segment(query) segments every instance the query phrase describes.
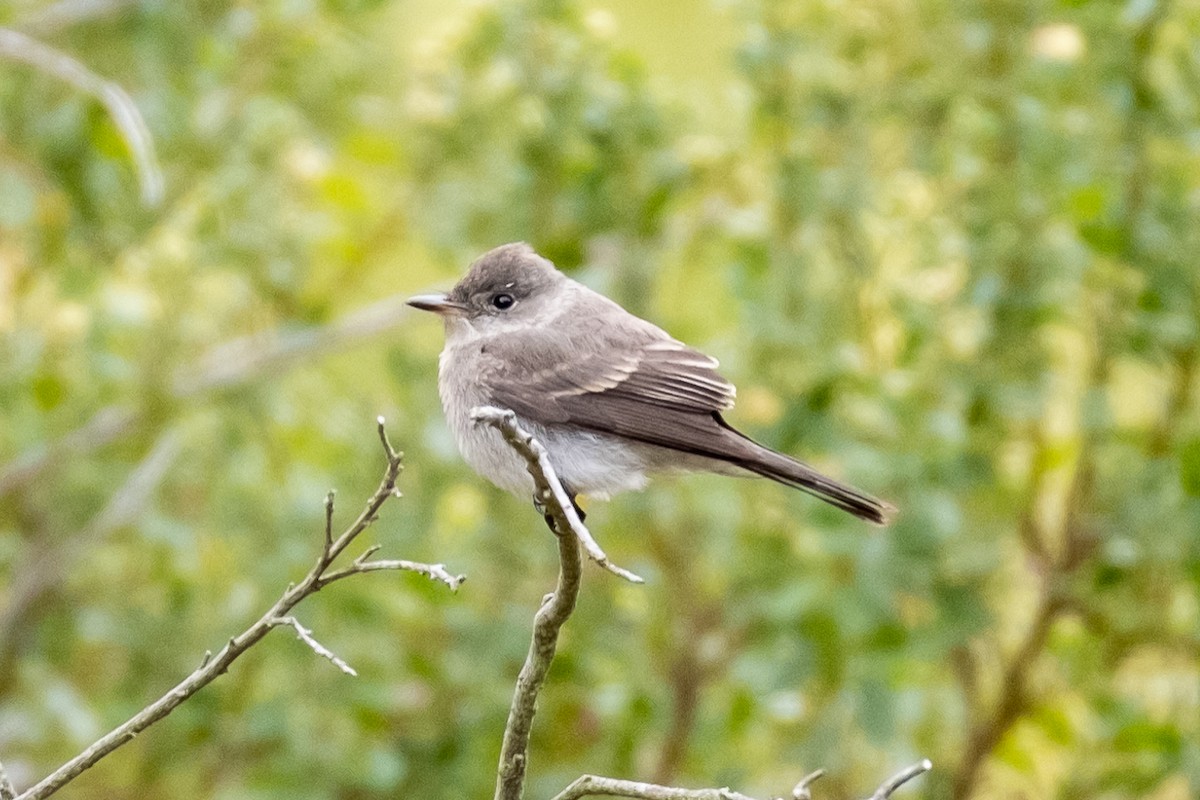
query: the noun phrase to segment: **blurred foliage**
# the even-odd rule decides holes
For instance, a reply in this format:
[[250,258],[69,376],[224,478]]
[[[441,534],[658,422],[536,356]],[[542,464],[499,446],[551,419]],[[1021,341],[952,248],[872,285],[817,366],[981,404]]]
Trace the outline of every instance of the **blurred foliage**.
[[[937,770],[907,793],[932,798],[1188,798],[1200,795],[1200,417],[1195,393],[1200,292],[1200,11],[1193,3],[1071,1],[731,0],[723,5],[545,0],[462,6],[422,2],[144,2],[108,2],[96,16],[28,29],[128,90],[149,122],[167,178],[167,200],[145,209],[120,133],[95,101],[24,65],[0,63],[0,757],[19,784],[35,780],[167,688],[264,609],[318,552],[324,491],[335,486],[347,520],[382,470],[372,422],[381,413],[408,453],[404,492],[372,532],[386,556],[445,562],[471,579],[456,597],[413,576],[366,575],[312,599],[298,617],[361,673],[351,680],[284,634],[274,634],[214,685],[66,790],[79,797],[348,798],[486,796],[533,609],[554,578],[555,551],[528,505],[494,491],[460,463],[437,409],[435,374],[441,335],[433,321],[396,312],[379,329],[344,337],[371,303],[451,283],[475,254],[504,241],[524,238],[578,277],[717,357],[741,391],[731,419],[762,439],[894,500],[903,514],[879,532],[772,484],[692,476],[588,509],[594,531],[615,559],[651,579],[633,588],[591,569],[542,701],[533,744],[530,797],[548,797],[583,771],[776,794],[822,765],[821,798],[854,798],[898,766],[928,755]],[[18,0],[0,8],[0,25],[20,26],[58,4]]]

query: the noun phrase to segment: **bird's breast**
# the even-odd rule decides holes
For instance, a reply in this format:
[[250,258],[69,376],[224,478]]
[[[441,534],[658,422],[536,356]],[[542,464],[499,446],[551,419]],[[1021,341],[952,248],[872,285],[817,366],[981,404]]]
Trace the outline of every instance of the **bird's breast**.
[[475,407],[494,405],[481,372],[483,368],[483,346],[480,342],[457,347],[447,346],[443,351],[439,360],[439,393],[446,419],[462,456],[475,471],[500,488],[518,495],[532,495],[533,483],[525,468],[524,460],[504,442],[498,431],[487,425],[476,425],[469,416]]

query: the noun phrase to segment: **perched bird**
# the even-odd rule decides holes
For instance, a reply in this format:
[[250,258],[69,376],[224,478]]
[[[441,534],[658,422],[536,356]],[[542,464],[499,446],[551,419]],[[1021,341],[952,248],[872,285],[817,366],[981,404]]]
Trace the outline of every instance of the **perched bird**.
[[606,497],[620,491],[644,488],[650,473],[674,470],[762,476],[801,490],[872,523],[886,524],[893,509],[889,504],[820,473],[804,463],[759,444],[730,426],[721,414],[734,405],[735,388],[716,372],[718,361],[684,345],[660,329],[558,271],[553,264],[522,242],[497,247],[474,261],[465,277],[447,294],[415,296],[407,304],[441,315],[447,340],[439,362],[439,391],[444,411],[463,457],[477,472],[502,489],[530,497],[535,487],[522,459],[492,427],[473,424],[469,412],[478,405],[512,409],[522,425],[542,443],[567,493]]

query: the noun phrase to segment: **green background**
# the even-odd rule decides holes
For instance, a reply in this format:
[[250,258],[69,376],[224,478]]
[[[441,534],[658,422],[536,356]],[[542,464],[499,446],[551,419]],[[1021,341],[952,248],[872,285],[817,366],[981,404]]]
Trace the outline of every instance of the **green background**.
[[119,2],[72,24],[46,24],[47,3],[19,0],[0,6],[0,25],[26,30],[128,90],[147,120],[166,181],[162,203],[143,204],[128,147],[101,104],[19,62],[0,60],[0,757],[19,786],[33,782],[175,683],[307,571],[320,545],[323,493],[338,489],[340,522],[357,512],[383,469],[373,422],[381,413],[406,457],[403,492],[364,539],[388,557],[442,562],[470,578],[457,595],[414,575],[380,573],[349,580],[303,603],[297,617],[361,673],[350,679],[284,632],[274,633],[210,687],[63,792],[78,798],[452,798],[489,796],[512,684],[526,649],[532,613],[555,579],[555,546],[528,504],[495,491],[463,465],[442,420],[435,385],[440,326],[401,303],[411,293],[450,286],[480,251],[523,238],[568,272],[720,360],[740,399],[729,420],[758,438],[894,501],[901,517],[879,531],[773,483],[693,476],[588,507],[590,528],[616,561],[649,578],[634,588],[590,567],[536,718],[528,797],[547,799],[582,772],[784,795],[805,771],[826,767],[818,798],[863,798],[891,771],[926,756],[936,767],[903,795],[931,798],[1193,798],[1200,794],[1200,422],[1196,391],[1200,274],[1200,7],[1189,2],[870,0],[603,2]]

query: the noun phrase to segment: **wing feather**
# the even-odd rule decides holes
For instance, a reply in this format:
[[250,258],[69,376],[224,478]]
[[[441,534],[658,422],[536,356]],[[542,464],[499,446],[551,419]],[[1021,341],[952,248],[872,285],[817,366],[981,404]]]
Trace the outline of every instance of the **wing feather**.
[[580,324],[568,326],[562,337],[548,338],[545,330],[506,333],[486,344],[490,367],[482,377],[495,401],[541,423],[569,423],[654,444],[720,458],[738,455],[734,440],[720,435],[717,415],[734,404],[735,388],[716,372],[717,360],[683,345],[658,328],[635,317],[627,317],[638,324],[627,326]]

